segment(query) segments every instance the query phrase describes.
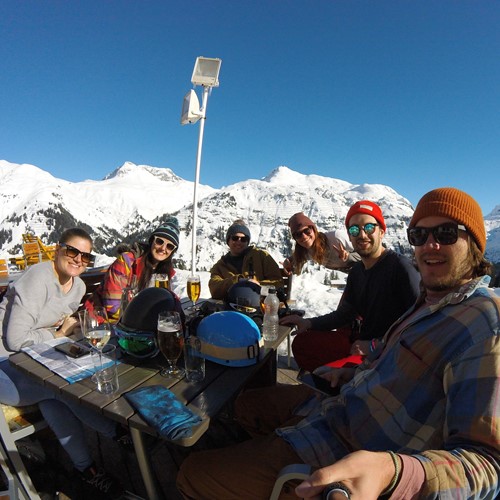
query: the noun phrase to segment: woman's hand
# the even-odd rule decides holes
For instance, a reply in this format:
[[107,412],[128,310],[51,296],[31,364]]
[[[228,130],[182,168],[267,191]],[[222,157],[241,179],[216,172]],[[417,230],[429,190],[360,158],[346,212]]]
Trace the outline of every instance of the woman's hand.
[[71,316],[66,316],[63,322],[58,327],[55,332],[55,337],[57,338],[69,336],[73,331],[76,326],[79,325],[79,320]]
[[339,244],[338,247],[334,245],[332,245],[333,249],[337,251],[340,260],[344,262],[346,262],[347,261],[349,257],[349,253],[341,242],[339,240]]
[[[319,499],[322,492],[329,484],[336,482],[342,482],[351,492],[353,499],[376,500],[380,495],[390,484],[395,474],[395,468],[390,454],[386,452],[357,451],[348,455],[334,464],[317,470],[296,487],[295,492],[298,497],[308,499]],[[338,492],[333,498],[345,500],[345,496]]]
[[287,257],[281,264],[283,267],[283,269],[288,276],[290,276],[291,275],[293,271],[293,267],[291,262]]
[[311,327],[311,323],[309,319],[305,319],[298,315],[289,315],[284,317],[280,319],[279,324],[284,325],[297,325],[296,333],[301,333],[310,329]]

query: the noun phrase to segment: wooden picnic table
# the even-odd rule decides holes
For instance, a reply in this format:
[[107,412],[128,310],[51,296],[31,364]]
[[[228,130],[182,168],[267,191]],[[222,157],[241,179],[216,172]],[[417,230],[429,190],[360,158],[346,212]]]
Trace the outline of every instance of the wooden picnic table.
[[280,325],[278,340],[271,342],[265,342],[257,363],[246,367],[235,367],[225,366],[206,360],[206,375],[204,380],[196,383],[188,382],[184,378],[180,379],[160,377],[159,372],[165,361],[161,353],[152,359],[140,360],[125,355],[118,366],[119,380],[119,389],[115,394],[107,395],[99,393],[89,377],[78,382],[71,384],[23,352],[12,354],[9,359],[12,364],[36,380],[60,394],[62,398],[73,400],[122,424],[128,426],[134,443],[134,448],[148,497],[152,500],[160,498],[158,493],[148,454],[144,446],[143,433],[158,436],[157,432],[139,415],[122,394],[136,388],[154,385],[161,385],[171,390],[181,402],[202,418],[201,423],[194,427],[192,435],[172,442],[177,445],[188,447],[194,445],[207,430],[212,417],[216,416],[222,407],[236,396],[245,385],[262,369],[271,365],[276,374],[276,350],[281,341],[286,338],[291,329]]

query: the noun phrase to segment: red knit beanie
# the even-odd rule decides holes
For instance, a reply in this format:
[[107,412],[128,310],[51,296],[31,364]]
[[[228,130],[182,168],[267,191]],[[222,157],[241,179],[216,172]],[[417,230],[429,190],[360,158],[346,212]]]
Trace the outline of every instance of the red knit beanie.
[[449,218],[465,226],[470,234],[474,239],[480,250],[484,254],[486,243],[486,234],[483,215],[480,206],[471,196],[464,192],[455,188],[439,188],[429,192],[422,197],[418,203],[412,218],[408,227],[414,227],[423,218],[430,216],[439,216]]
[[377,204],[367,200],[362,200],[357,202],[350,208],[348,212],[345,220],[345,224],[347,229],[349,228],[349,222],[352,216],[359,214],[365,214],[370,215],[375,218],[384,232],[386,231],[386,226],[385,221],[380,208]]
[[288,224],[290,228],[292,235],[303,227],[311,226],[315,227],[315,224],[306,216],[305,216],[303,212],[300,212],[295,214],[289,219]]

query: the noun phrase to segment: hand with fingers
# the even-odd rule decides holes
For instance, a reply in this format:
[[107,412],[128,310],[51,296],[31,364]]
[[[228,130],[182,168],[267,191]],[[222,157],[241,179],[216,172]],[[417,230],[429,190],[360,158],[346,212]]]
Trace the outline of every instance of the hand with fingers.
[[346,262],[347,261],[349,257],[349,253],[344,246],[340,240],[338,246],[334,245],[332,245],[333,249],[337,251],[340,260],[344,262]]
[[280,319],[279,324],[287,326],[294,325],[296,326],[296,334],[301,333],[306,331],[311,328],[311,323],[309,319],[305,319],[298,315],[289,315],[284,317]]
[[335,387],[340,386],[348,382],[353,378],[356,368],[354,367],[348,367],[336,368],[325,365],[317,368],[312,373],[330,382],[331,387]]
[[395,486],[394,478],[399,474],[390,452],[380,452],[357,451],[348,455],[334,464],[317,470],[295,488],[295,492],[298,497],[306,499],[319,499],[321,494],[332,484],[334,491],[328,494],[328,500],[341,500],[352,499],[375,500],[391,486]]
[[293,266],[291,261],[289,261],[291,260],[287,258],[282,262],[279,263],[283,266],[283,269],[288,276],[289,276],[292,274],[293,270]]

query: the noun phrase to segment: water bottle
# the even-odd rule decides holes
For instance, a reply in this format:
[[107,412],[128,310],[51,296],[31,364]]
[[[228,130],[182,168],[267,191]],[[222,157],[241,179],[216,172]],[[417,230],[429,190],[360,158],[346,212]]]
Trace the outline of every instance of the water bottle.
[[278,313],[280,303],[275,288],[269,288],[267,296],[264,302],[265,309],[263,321],[262,335],[265,341],[275,341],[278,337],[279,320]]

